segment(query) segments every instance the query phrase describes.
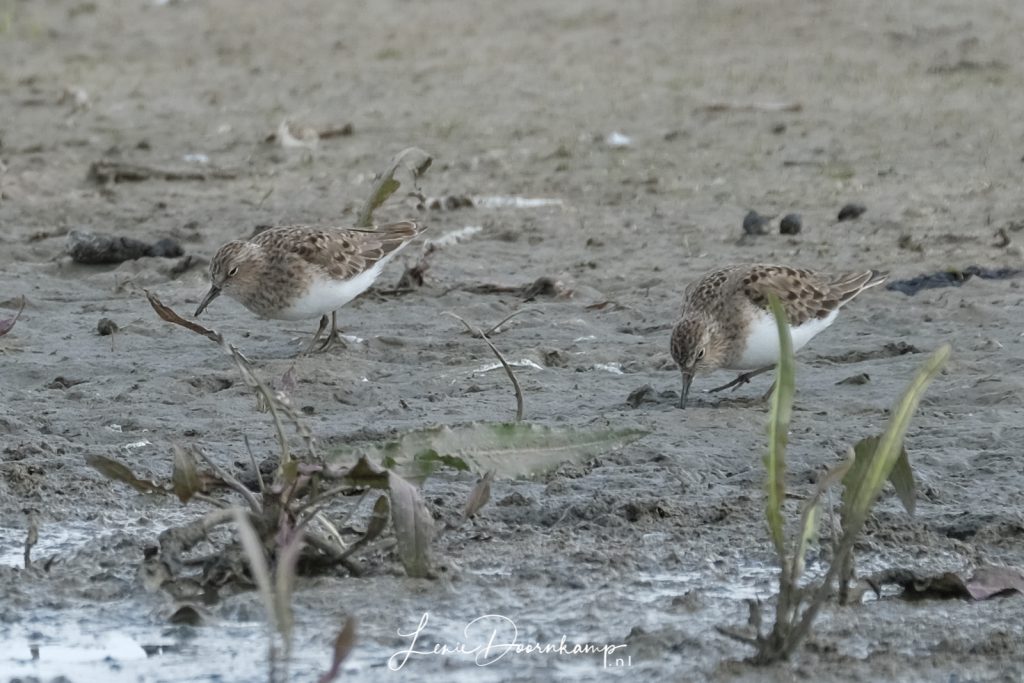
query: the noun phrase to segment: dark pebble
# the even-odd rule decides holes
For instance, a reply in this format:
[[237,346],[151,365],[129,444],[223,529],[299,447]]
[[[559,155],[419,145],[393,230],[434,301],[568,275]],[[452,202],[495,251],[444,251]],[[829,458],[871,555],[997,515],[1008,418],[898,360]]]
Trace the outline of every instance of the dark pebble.
[[750,210],[743,220],[743,229],[745,234],[750,235],[761,235],[766,234],[766,226],[769,220],[768,218],[762,216],[755,211]]
[[97,324],[97,331],[100,336],[108,336],[116,333],[119,329],[118,325],[115,322],[108,318],[101,318]]
[[657,402],[655,396],[655,391],[651,385],[644,385],[630,392],[626,400],[626,404],[633,408],[638,408],[641,404],[650,402],[653,403]]
[[853,220],[860,217],[866,210],[865,205],[854,203],[849,203],[841,208],[838,214],[838,221],[843,222],[841,221]]
[[800,233],[802,229],[802,219],[800,214],[794,213],[784,216],[780,223],[780,234],[789,235],[795,235]]

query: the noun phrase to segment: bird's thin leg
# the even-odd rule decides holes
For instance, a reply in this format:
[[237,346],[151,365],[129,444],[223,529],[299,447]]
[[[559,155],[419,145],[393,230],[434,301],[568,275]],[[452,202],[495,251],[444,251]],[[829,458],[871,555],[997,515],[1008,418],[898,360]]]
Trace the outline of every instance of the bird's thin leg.
[[708,390],[708,393],[716,393],[728,389],[734,389],[748,383],[752,378],[765,372],[772,370],[776,366],[770,365],[740,375],[732,381],[724,385]]
[[303,353],[303,355],[307,355],[311,353],[315,350],[322,350],[323,346],[316,348],[316,343],[322,334],[328,323],[328,318],[326,314],[321,317],[318,329],[310,343]]
[[[340,345],[343,349],[347,346],[341,335],[341,330],[337,327],[336,312],[331,312],[331,329],[323,343],[318,347],[317,351],[323,352],[335,344]],[[325,315],[322,319],[321,326],[326,325],[327,316]]]

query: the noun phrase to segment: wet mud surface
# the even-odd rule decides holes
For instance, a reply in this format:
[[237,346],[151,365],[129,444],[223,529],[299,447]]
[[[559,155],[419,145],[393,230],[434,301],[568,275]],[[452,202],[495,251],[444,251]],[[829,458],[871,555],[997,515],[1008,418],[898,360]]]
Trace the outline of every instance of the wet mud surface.
[[[88,455],[115,456],[149,479],[170,476],[173,443],[199,445],[225,468],[247,463],[244,435],[261,457],[275,453],[274,430],[224,353],[208,341],[156,319],[142,291],[149,288],[181,313],[192,311],[206,289],[205,266],[219,245],[270,223],[349,224],[390,156],[413,144],[435,156],[420,188],[431,197],[474,197],[480,201],[390,202],[377,212],[380,221],[417,217],[441,241],[419,288],[400,295],[366,294],[340,312],[349,347],[295,361],[316,325],[259,320],[230,300],[216,300],[203,319],[242,349],[272,386],[292,372],[291,397],[322,444],[343,443],[441,423],[511,419],[512,390],[487,347],[445,311],[485,327],[526,306],[492,339],[518,367],[528,421],[557,426],[643,428],[650,434],[616,452],[531,480],[498,480],[480,517],[435,541],[440,579],[412,581],[383,546],[365,555],[365,577],[325,576],[299,582],[294,680],[311,680],[327,668],[334,636],[347,614],[359,619],[359,644],[344,670],[350,680],[1011,681],[1024,679],[1024,598],[906,602],[887,594],[854,607],[827,607],[806,647],[787,663],[761,670],[741,661],[749,652],[713,630],[746,623],[746,599],[774,595],[773,559],[763,520],[764,376],[730,394],[701,394],[731,376],[698,379],[687,411],[675,409],[679,380],[668,353],[668,333],[685,284],[707,269],[741,261],[779,262],[827,270],[882,269],[901,280],[955,268],[1022,268],[1021,185],[1024,7],[1015,2],[865,3],[855,12],[825,3],[531,2],[489,6],[466,2],[112,2],[0,2],[0,320],[25,311],[0,344],[0,680],[249,681],[263,677],[266,631],[259,597],[249,591],[205,607],[204,626],[172,625],[170,598],[147,590],[137,572],[145,550],[165,528],[197,517],[203,507],[137,493],[85,466]],[[886,491],[857,552],[863,572],[899,566],[931,573],[966,571],[981,563],[1024,566],[1020,445],[1024,438],[1024,300],[1020,279],[973,278],[955,287],[922,290],[912,296],[878,287],[865,293],[799,355],[789,466],[792,492],[802,496],[851,443],[882,428],[889,408],[929,351],[949,341],[954,359],[928,392],[906,440],[921,490],[914,518]],[[624,644],[622,666],[598,656],[510,655],[483,667],[468,656],[415,655],[397,672],[388,668],[427,612],[419,646],[463,641],[465,624],[487,614],[514,620],[520,641]],[[98,265],[75,264],[65,249],[72,231],[180,244],[185,254]],[[424,497],[439,520],[455,516],[475,482],[469,474],[445,473],[427,480]],[[314,149],[281,146],[275,133],[284,118],[327,132]],[[414,245],[389,266],[377,286],[391,289],[422,248]],[[29,513],[39,521],[33,567],[21,568]],[[743,219],[752,209],[769,220],[760,234],[744,234]],[[779,235],[778,217],[800,213],[800,233]],[[854,219],[836,220],[848,203],[867,209]]]

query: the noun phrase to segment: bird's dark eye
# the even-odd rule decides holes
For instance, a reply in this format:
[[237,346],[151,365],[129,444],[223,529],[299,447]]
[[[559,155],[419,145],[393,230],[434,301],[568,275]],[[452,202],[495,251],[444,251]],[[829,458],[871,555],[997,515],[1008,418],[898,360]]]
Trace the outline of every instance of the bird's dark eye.
[[705,354],[705,349],[701,348],[698,352],[696,356],[697,361],[698,360],[702,360],[704,358]]
[[238,267],[234,267],[229,270],[228,275],[230,277],[232,277],[236,275],[238,271]]

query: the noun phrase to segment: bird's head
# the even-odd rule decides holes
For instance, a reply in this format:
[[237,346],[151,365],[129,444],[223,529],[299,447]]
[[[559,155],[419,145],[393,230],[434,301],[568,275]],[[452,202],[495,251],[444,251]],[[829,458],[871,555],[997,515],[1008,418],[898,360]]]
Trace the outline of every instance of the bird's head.
[[680,407],[684,407],[693,377],[698,374],[706,374],[722,366],[726,359],[727,345],[718,331],[718,324],[707,316],[685,316],[674,325],[671,338],[671,354],[682,375],[682,389],[680,399]]
[[236,240],[229,242],[220,248],[210,264],[210,273],[211,287],[197,308],[195,315],[199,316],[214,299],[222,293],[237,298],[236,292],[255,286],[259,279],[261,254],[258,246],[251,243]]

